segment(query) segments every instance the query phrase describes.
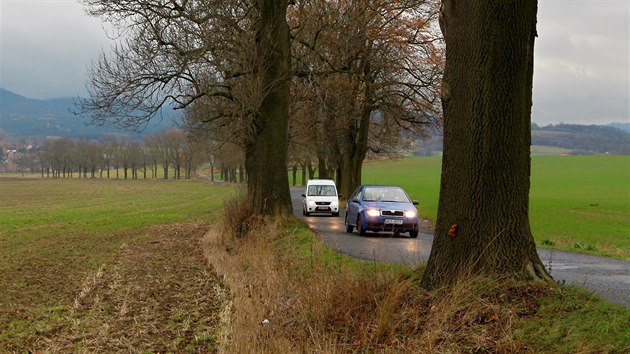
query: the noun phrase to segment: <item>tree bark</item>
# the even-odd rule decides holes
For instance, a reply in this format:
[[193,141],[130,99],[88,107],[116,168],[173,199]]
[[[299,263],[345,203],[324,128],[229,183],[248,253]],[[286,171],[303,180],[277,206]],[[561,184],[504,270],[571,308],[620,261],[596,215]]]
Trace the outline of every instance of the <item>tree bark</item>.
[[279,213],[291,214],[291,203],[286,169],[287,163],[290,72],[290,51],[289,28],[286,20],[288,0],[258,0],[257,4],[260,15],[256,38],[256,72],[262,84],[262,101],[258,111],[253,118],[251,133],[248,137],[245,149],[248,193],[253,212],[268,215]]
[[442,102],[444,114],[444,150],[438,214],[434,242],[422,283],[426,288],[434,288],[451,283],[460,276],[481,274],[550,281],[550,277],[537,254],[529,223],[528,214],[530,179],[530,122],[532,99],[533,53],[536,28],[537,0],[508,1],[504,0],[487,0],[465,1],[443,0],[440,22],[446,45],[446,64],[443,82]]

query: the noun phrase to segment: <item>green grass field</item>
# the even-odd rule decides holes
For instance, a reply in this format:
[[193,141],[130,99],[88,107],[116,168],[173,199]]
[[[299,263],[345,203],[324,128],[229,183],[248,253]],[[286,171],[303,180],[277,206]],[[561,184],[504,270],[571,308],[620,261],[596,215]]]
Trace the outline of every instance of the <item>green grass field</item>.
[[[530,221],[534,237],[540,246],[553,246],[563,249],[621,258],[630,259],[630,156],[534,156],[532,160],[532,171],[530,197]],[[426,157],[422,158],[368,162],[363,166],[363,183],[393,184],[403,186],[412,197],[420,201],[419,210],[422,215],[432,220],[436,220],[439,192],[441,157]]]
[[[103,351],[128,351],[127,348],[168,339],[176,342],[162,343],[162,348],[144,348],[149,351],[182,351],[181,343],[189,344],[201,351],[207,350],[206,334],[191,331],[186,334],[174,333],[181,330],[180,321],[205,321],[206,311],[213,311],[211,301],[201,309],[186,310],[189,301],[198,301],[198,291],[207,292],[214,280],[205,273],[197,244],[205,232],[204,225],[215,220],[221,214],[223,201],[234,189],[196,181],[73,179],[0,178],[0,329],[0,349],[21,352],[29,350],[98,352]],[[117,332],[132,316],[137,322],[138,331],[171,331],[162,338],[146,340],[147,333]],[[151,328],[156,317],[160,316],[169,327]],[[176,292],[166,291],[180,284],[186,285]],[[147,308],[154,308],[149,317],[144,316]],[[117,341],[108,341],[107,333],[115,337]],[[168,299],[171,295],[182,300]]]
[[162,223],[166,223],[203,217],[207,218],[222,205],[223,197],[230,189],[213,186],[206,183],[187,181],[137,180],[133,181],[98,179],[42,179],[0,178],[0,193],[3,197],[3,202],[0,206],[0,237],[9,237],[8,242],[33,237],[44,237],[71,231],[101,234]]

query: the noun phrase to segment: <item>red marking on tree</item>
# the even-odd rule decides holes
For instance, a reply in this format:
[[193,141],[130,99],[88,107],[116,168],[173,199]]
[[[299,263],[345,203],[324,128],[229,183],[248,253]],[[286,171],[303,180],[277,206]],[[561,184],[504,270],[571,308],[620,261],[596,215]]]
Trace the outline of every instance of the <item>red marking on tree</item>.
[[458,230],[458,224],[453,224],[450,228],[448,232],[448,235],[451,237],[455,237]]

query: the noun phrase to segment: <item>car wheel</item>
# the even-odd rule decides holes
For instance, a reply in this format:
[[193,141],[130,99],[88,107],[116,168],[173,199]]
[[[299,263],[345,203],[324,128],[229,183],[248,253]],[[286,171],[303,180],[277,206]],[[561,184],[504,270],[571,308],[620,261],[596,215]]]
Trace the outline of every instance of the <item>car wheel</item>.
[[361,218],[359,215],[357,218],[357,225],[356,225],[359,235],[364,236],[366,235],[366,230],[363,228]]
[[306,213],[304,206],[302,209],[302,215],[304,215],[305,217]]
[[347,214],[345,218],[346,232],[348,233],[352,233],[354,228],[353,226],[349,224],[348,218]]
[[410,230],[409,234],[411,238],[417,238],[418,236],[418,229],[416,229],[411,231]]
[[335,212],[331,214],[333,215],[331,216],[335,217],[339,217],[339,213],[337,212]]
[[304,215],[306,216],[310,216],[310,213],[305,210],[304,211]]

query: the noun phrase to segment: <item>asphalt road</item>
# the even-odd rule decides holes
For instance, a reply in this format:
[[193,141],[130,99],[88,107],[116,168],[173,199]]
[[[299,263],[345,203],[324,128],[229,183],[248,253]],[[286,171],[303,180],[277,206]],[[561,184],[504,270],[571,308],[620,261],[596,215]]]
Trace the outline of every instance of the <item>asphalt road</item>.
[[[357,234],[356,230],[350,234],[345,232],[344,220],[345,214],[343,209],[339,217],[333,217],[323,214],[306,217],[302,216],[301,197],[303,187],[292,187],[291,192],[294,215],[304,218],[310,228],[314,230],[320,239],[336,251],[357,258],[376,262],[415,265],[424,263],[428,260],[433,238],[431,225],[427,222],[421,222],[419,236],[415,240],[404,235],[398,237],[385,233],[370,233],[362,237]],[[538,249],[539,256],[556,281],[579,285],[615,303],[630,307],[630,262],[626,261],[562,251],[547,249]]]

